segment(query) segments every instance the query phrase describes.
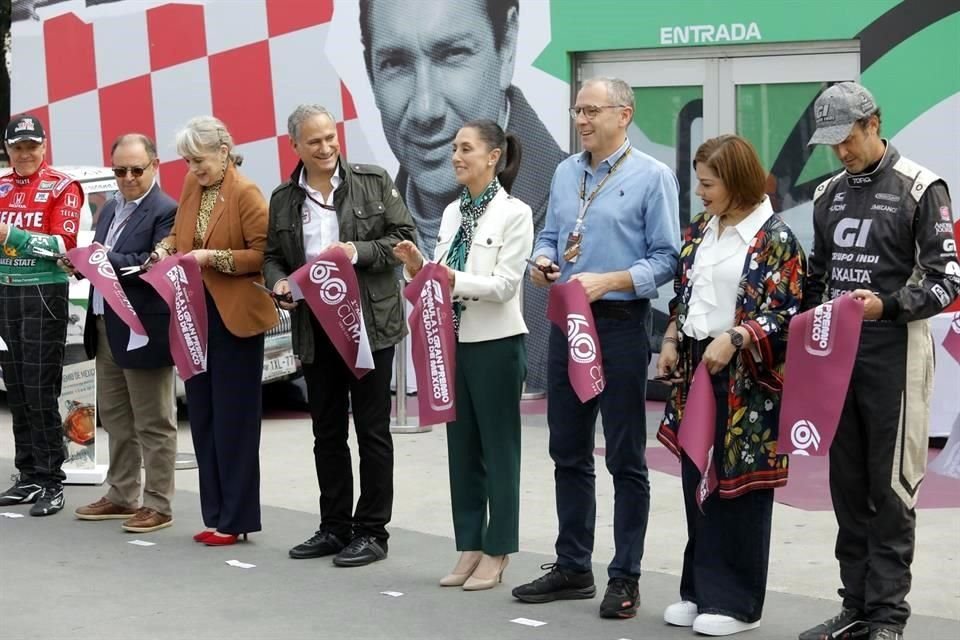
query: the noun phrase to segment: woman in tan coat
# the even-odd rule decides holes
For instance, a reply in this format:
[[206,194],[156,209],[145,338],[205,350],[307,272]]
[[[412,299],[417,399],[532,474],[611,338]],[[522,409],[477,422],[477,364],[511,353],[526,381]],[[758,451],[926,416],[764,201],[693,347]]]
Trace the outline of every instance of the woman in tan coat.
[[270,298],[258,292],[252,283],[262,283],[261,271],[268,221],[267,205],[257,186],[237,172],[241,159],[234,151],[232,138],[221,120],[208,116],[192,118],[176,136],[177,150],[189,166],[172,234],[156,245],[155,260],[174,253],[193,253],[201,266],[207,306],[208,326],[207,370],[185,382],[192,435],[199,468],[201,507],[205,528],[193,538],[213,547],[236,543],[238,536],[261,530],[259,490],[259,446],[261,422],[261,390],[264,333],[278,322],[276,309]]

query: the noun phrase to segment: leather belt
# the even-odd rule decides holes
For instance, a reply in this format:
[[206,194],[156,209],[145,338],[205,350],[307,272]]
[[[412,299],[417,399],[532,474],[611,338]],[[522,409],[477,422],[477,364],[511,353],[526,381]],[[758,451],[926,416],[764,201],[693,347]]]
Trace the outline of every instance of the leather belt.
[[620,320],[629,320],[636,317],[641,317],[649,310],[649,300],[643,299],[636,300],[600,300],[591,304],[591,309],[595,318],[600,318]]

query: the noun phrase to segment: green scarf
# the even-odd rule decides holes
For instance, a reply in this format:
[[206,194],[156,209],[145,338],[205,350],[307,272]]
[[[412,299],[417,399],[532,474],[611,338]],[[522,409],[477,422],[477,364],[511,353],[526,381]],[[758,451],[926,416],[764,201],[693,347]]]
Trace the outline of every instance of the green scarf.
[[[462,271],[466,270],[466,265],[475,230],[480,218],[485,212],[489,203],[496,195],[501,187],[499,180],[495,178],[476,199],[472,199],[468,188],[464,187],[460,197],[460,208],[461,220],[460,227],[447,254],[446,264],[455,271]],[[453,302],[455,332],[459,335],[460,318],[462,310],[461,302]]]

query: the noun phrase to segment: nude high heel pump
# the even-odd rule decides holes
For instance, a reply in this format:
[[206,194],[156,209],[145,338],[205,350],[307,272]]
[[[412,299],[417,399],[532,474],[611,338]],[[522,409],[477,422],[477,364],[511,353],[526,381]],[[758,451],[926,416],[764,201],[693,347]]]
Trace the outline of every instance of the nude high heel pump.
[[458,573],[452,572],[441,579],[439,583],[442,587],[459,586],[463,586],[465,582],[469,579],[471,575],[478,565],[482,558],[482,554],[478,554],[475,561],[467,569],[465,573]]
[[462,588],[466,591],[475,591],[491,589],[501,582],[504,571],[509,562],[509,555],[504,555],[502,559],[498,570],[494,577],[490,578],[481,578],[471,575],[464,583]]

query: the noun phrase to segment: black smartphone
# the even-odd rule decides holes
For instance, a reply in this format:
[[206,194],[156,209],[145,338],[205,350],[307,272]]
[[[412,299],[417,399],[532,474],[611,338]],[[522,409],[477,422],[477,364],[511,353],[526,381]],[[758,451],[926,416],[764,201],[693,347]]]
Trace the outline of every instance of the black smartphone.
[[555,272],[553,270],[551,265],[545,265],[538,263],[533,260],[528,258],[526,261],[528,264],[536,268],[542,272],[545,276]]

